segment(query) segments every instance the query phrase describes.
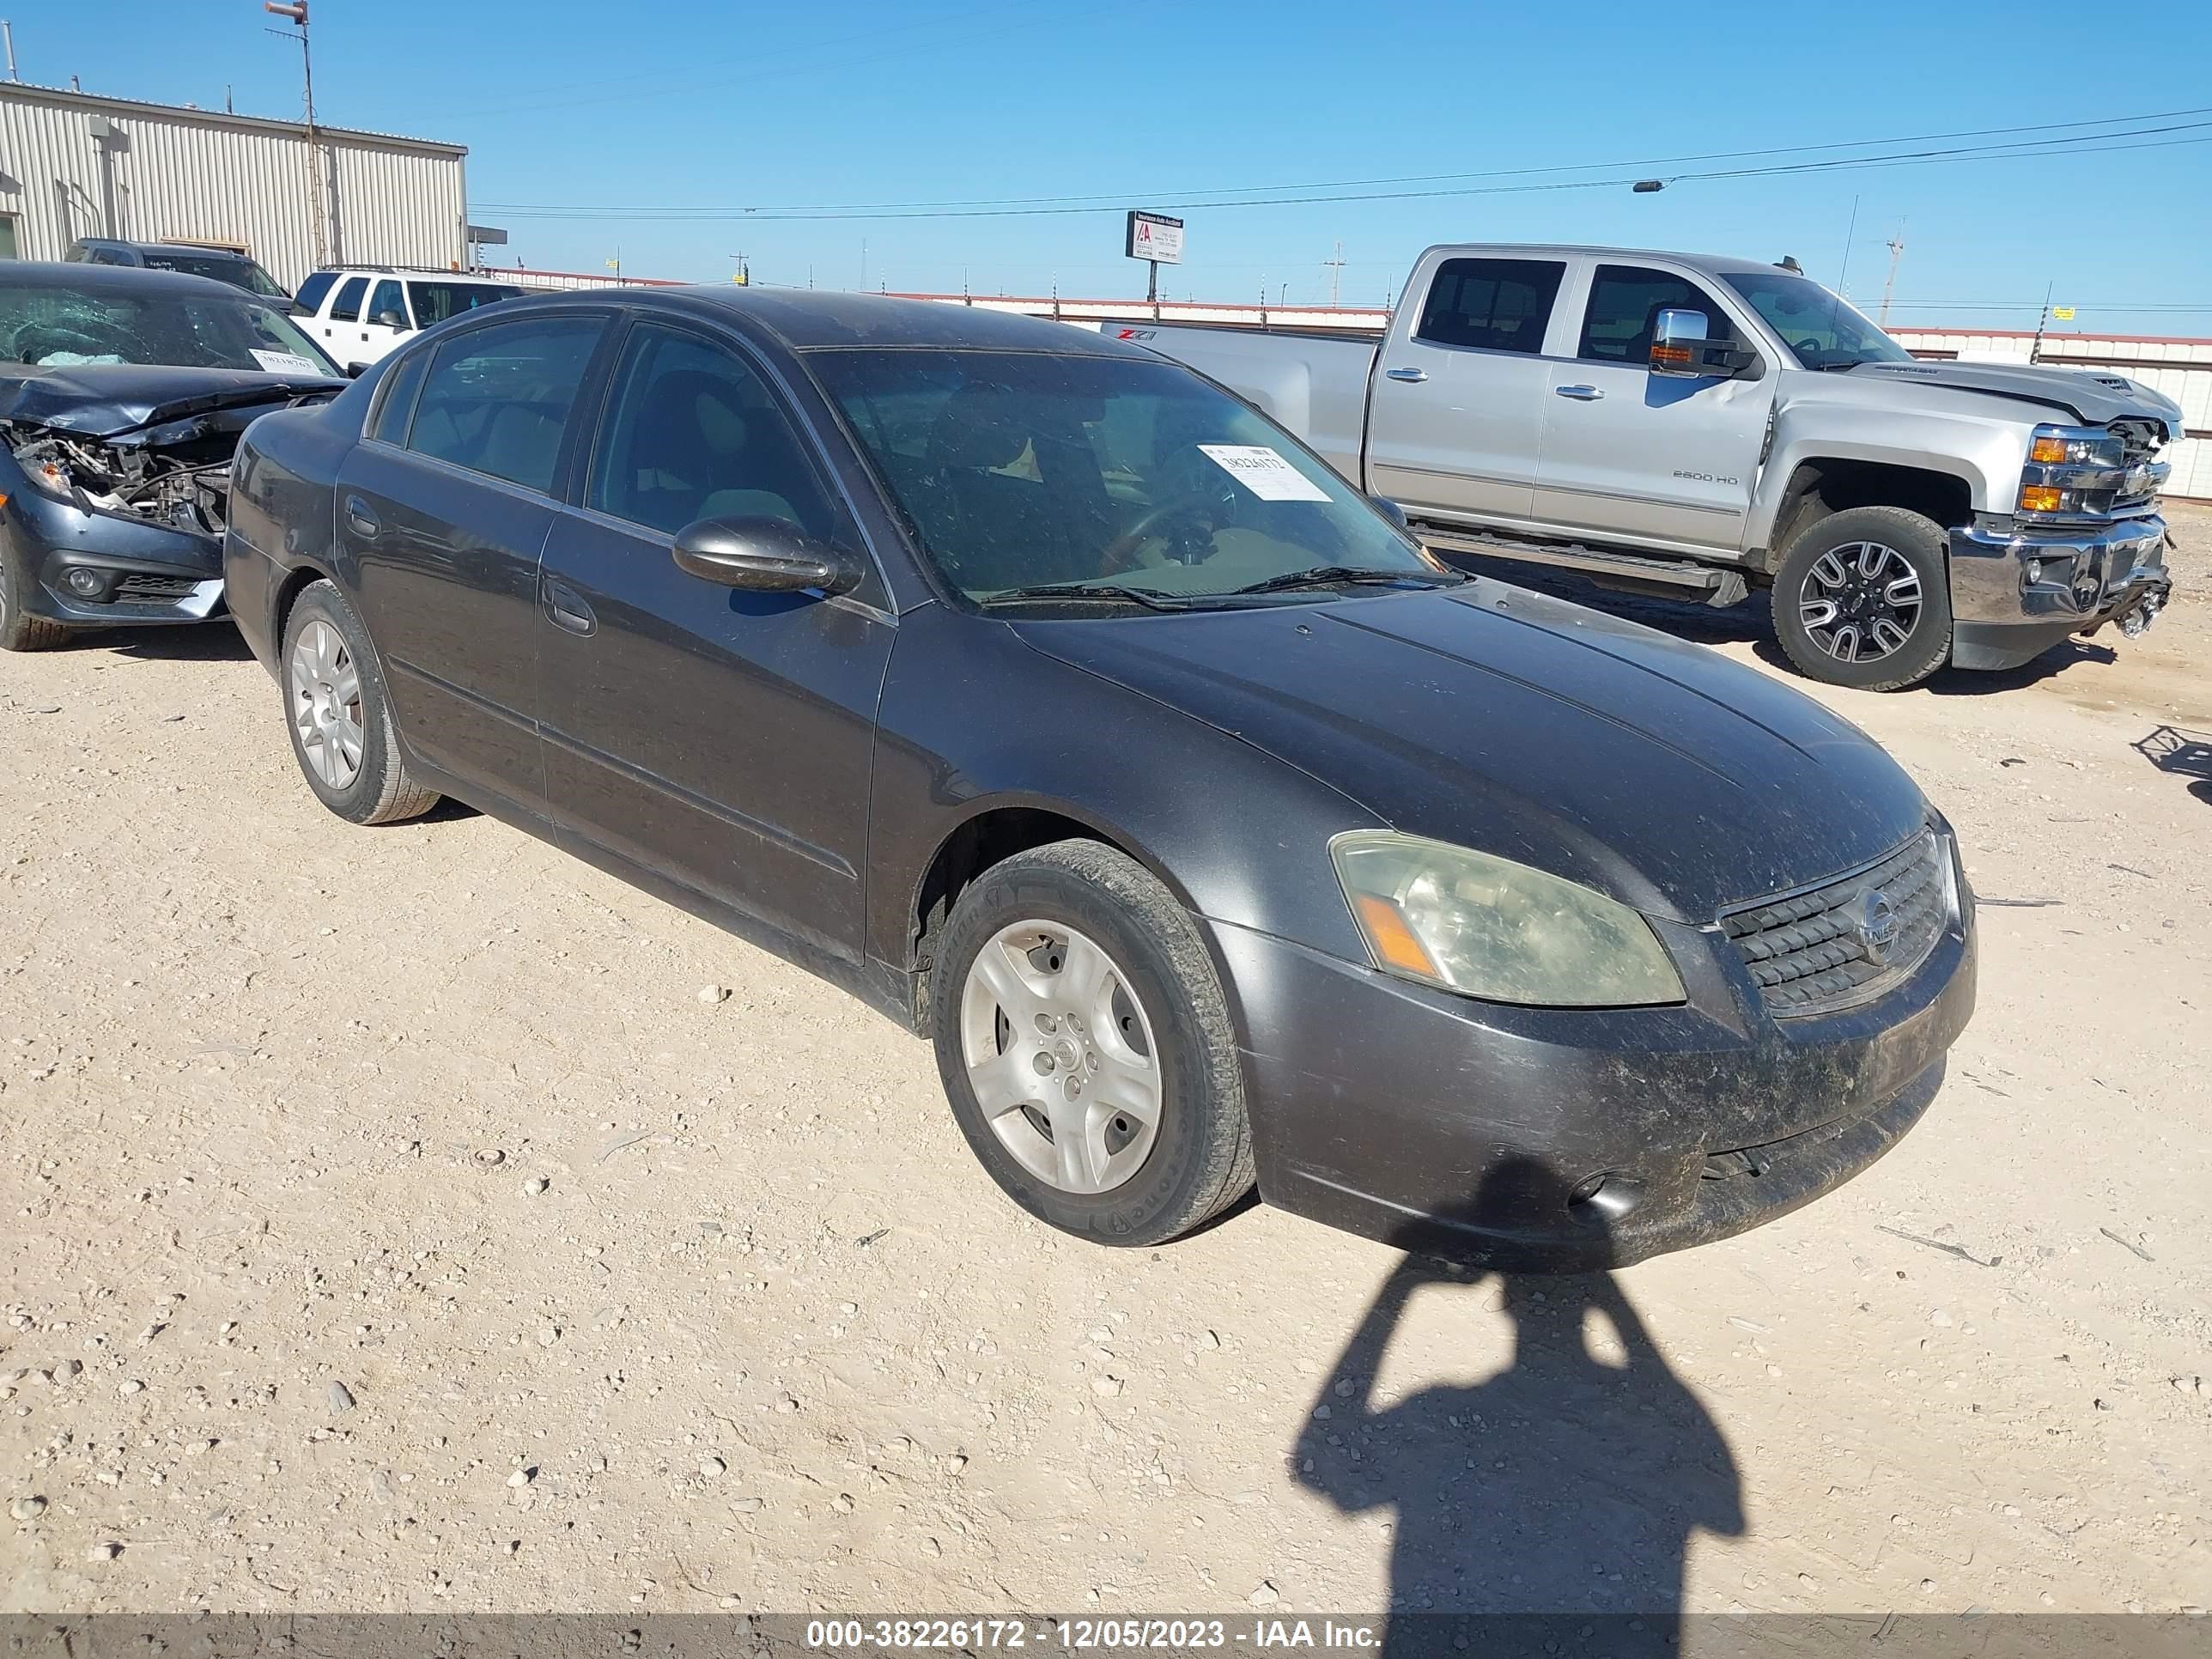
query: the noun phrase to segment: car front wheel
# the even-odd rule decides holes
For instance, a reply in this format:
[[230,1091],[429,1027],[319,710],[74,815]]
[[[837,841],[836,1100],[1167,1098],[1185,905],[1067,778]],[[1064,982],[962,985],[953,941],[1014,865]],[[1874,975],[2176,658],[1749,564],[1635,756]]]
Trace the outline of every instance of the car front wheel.
[[49,649],[64,642],[73,630],[60,623],[27,613],[19,596],[18,579],[5,552],[0,550],[0,648],[18,653]]
[[1101,1243],[1152,1245],[1188,1232],[1246,1194],[1255,1178],[1240,1067],[1223,990],[1190,916],[1157,878],[1130,858],[1096,842],[1069,840],[1019,854],[990,868],[962,894],[936,946],[929,1015],[941,1076],[963,1135],[988,1172],[1021,1207],[1056,1228]]
[[1818,520],[1793,539],[1775,571],[1771,595],[1772,617],[1778,641],[1794,665],[1811,678],[1855,689],[1885,691],[1910,688],[1930,677],[1950,656],[1952,623],[1948,578],[1948,538],[1942,528],[1922,514],[1895,507],[1850,508]]
[[305,588],[286,620],[282,677],[287,720],[295,758],[309,787],[336,815],[358,824],[381,824],[415,817],[435,805],[440,796],[410,779],[398,744],[380,672],[365,629],[339,590],[325,580]]

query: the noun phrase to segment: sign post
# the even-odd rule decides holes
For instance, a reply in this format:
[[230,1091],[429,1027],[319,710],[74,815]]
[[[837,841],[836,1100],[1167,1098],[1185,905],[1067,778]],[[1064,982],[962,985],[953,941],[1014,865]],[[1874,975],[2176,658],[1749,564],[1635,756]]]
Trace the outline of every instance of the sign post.
[[1129,210],[1127,216],[1125,247],[1126,256],[1148,262],[1148,300],[1156,320],[1158,314],[1158,269],[1160,263],[1182,264],[1184,226],[1182,220],[1146,211]]

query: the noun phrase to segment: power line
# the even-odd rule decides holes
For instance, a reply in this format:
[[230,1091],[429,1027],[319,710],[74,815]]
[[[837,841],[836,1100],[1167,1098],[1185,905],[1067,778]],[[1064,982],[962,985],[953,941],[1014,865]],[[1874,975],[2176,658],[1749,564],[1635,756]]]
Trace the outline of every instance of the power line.
[[[2144,143],[2127,142],[2212,128],[2212,119],[2116,131],[1895,154],[1682,173],[1670,176],[1668,183],[1814,173],[1906,166],[2051,156],[2053,145],[2068,145],[2068,154],[2089,155],[2210,143],[2212,137]],[[1066,216],[1104,210],[1097,205],[935,207],[884,207],[864,209],[637,207],[484,202],[478,205],[514,216],[579,220],[629,219],[677,222],[744,219],[759,222],[825,222],[852,221]],[[1200,210],[1266,206],[1397,200],[1623,187],[1635,181],[1626,175],[1597,179],[1426,189],[1246,197],[1243,199],[1205,202],[1166,201],[1164,208]],[[1665,163],[1589,164],[1638,169]],[[1526,170],[1510,171],[1460,177],[1510,177]],[[1083,199],[1087,203],[1133,199],[1126,195]]]
[[[1119,205],[1133,199],[1168,199],[1186,206],[1236,204],[1198,202],[1200,197],[1237,197],[1265,191],[1352,189],[1410,184],[1437,184],[1604,170],[1657,167],[1697,161],[1743,159],[2033,132],[2055,133],[2100,126],[2130,126],[2137,123],[2212,115],[2212,106],[2063,123],[2039,123],[2013,126],[1602,162],[1328,181],[1305,181],[1265,185],[1209,187],[1182,191],[1152,191],[1022,198],[954,199],[928,202],[755,205],[738,209],[696,210],[750,215],[862,213],[967,208],[1079,207],[1088,204]],[[507,210],[562,211],[566,204],[487,203],[479,205]],[[2087,134],[2081,142],[2127,134]],[[2063,142],[2051,138],[2029,141],[2039,145]]]

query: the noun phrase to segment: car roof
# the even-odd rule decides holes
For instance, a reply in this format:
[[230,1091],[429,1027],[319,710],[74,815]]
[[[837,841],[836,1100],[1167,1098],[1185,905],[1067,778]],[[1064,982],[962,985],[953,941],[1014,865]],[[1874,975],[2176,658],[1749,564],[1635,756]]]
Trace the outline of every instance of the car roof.
[[1113,340],[1096,331],[1096,324],[1073,325],[988,307],[836,291],[772,288],[733,284],[702,284],[649,289],[568,290],[532,295],[514,305],[589,300],[724,319],[770,337],[787,349],[797,351],[856,348],[998,349],[1125,357],[1158,363],[1156,354]]
[[1456,256],[1465,255],[1555,258],[1592,257],[1615,263],[1656,258],[1680,264],[1720,276],[1771,272],[1784,269],[1777,263],[1738,256],[1702,254],[1670,250],[1565,244],[1446,243],[1434,245],[1425,252]]
[[217,279],[180,272],[79,262],[0,262],[0,283],[98,293],[129,291],[215,295],[252,303],[265,303],[264,298]]
[[489,284],[510,287],[520,286],[495,273],[448,270],[434,267],[398,267],[368,264],[320,267],[311,275],[340,277],[362,276],[400,280],[434,280],[454,283]]

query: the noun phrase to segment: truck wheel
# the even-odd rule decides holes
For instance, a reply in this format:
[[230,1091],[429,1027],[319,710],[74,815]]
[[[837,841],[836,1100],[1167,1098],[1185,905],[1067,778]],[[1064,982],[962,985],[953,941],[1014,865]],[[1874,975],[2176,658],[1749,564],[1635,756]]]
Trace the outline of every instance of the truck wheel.
[[929,1015],[941,1076],[958,1124],[980,1162],[1015,1202],[1048,1224],[1096,1243],[1122,1246],[1155,1245],[1191,1231],[1243,1196],[1255,1182],[1242,1070],[1223,991],[1190,916],[1158,879],[1127,855],[1092,842],[1066,841],[1022,853],[991,867],[960,896],[934,951]]
[[52,648],[65,641],[73,630],[66,625],[25,613],[17,597],[15,574],[5,552],[0,552],[0,649],[15,652],[29,652]]
[[1848,508],[1818,520],[1792,539],[1774,574],[1771,594],[1772,617],[1778,641],[1793,664],[1808,677],[1830,684],[1868,690],[1896,690],[1918,684],[1948,660],[1953,623],[1948,580],[1948,538],[1938,524],[1921,514],[1890,506]]
[[439,794],[414,782],[407,771],[386,696],[380,669],[363,626],[339,590],[325,580],[307,586],[289,613],[283,637],[282,684],[291,743],[303,776],[319,799],[337,816],[358,824],[386,824],[419,816],[438,803]]

